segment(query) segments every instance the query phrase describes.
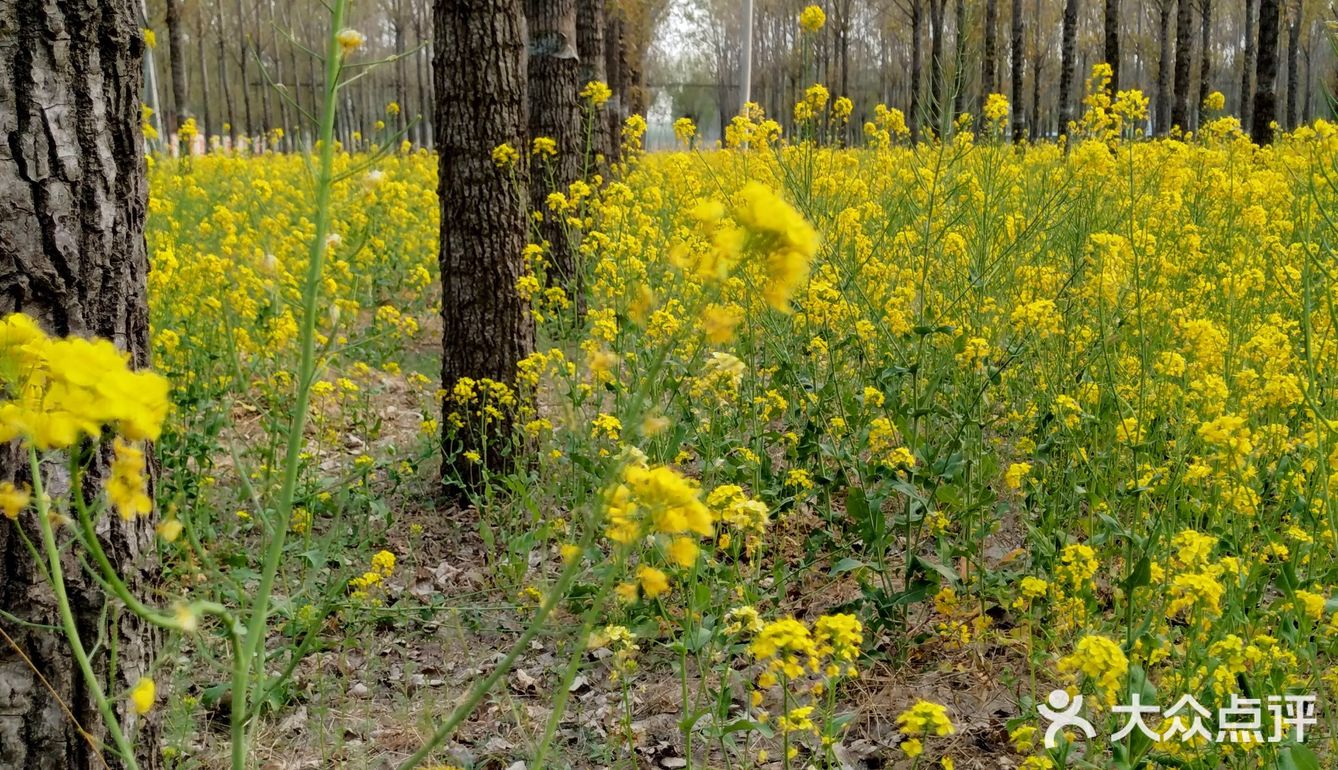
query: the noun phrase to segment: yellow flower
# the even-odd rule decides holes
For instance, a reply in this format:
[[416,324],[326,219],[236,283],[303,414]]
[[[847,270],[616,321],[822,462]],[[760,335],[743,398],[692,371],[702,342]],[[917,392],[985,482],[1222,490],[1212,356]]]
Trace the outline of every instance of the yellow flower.
[[1010,107],[1007,98],[1001,94],[995,93],[991,93],[987,98],[982,111],[984,117],[988,122],[998,124],[1005,120],[1008,116]]
[[1326,598],[1322,595],[1303,590],[1295,590],[1295,596],[1297,608],[1302,610],[1302,614],[1317,622],[1323,618],[1326,602]]
[[1005,484],[1009,489],[1016,490],[1020,489],[1025,479],[1030,473],[1033,466],[1029,463],[1022,463],[1014,463],[1009,466],[1005,473]]
[[1115,703],[1119,691],[1123,689],[1128,672],[1128,660],[1120,646],[1108,638],[1098,635],[1086,635],[1078,641],[1074,653],[1060,660],[1058,668],[1061,673],[1077,672],[1086,675],[1096,686],[1107,703]]
[[396,558],[392,552],[386,550],[382,550],[373,556],[371,563],[372,568],[384,577],[389,577],[395,568]]
[[556,142],[553,138],[547,137],[535,137],[532,142],[532,154],[550,157],[556,157],[557,153],[557,147]]
[[932,734],[939,736],[944,736],[954,733],[955,729],[948,717],[946,709],[943,705],[921,699],[916,701],[912,706],[899,714],[896,720],[901,731],[908,736],[920,736]]
[[366,40],[365,35],[353,29],[346,28],[339,31],[336,38],[341,50],[342,54],[346,55],[358,49],[363,46]]
[[153,708],[156,698],[156,686],[154,680],[149,677],[140,677],[130,692],[130,698],[136,714],[144,715]]
[[816,5],[809,5],[802,10],[800,14],[799,21],[801,27],[805,32],[814,33],[822,29],[826,21],[826,15],[822,8]]
[[668,578],[661,570],[642,564],[637,571],[637,577],[643,594],[648,598],[655,598],[667,591],[669,587]]
[[677,537],[672,540],[668,550],[668,558],[675,564],[681,567],[688,568],[695,564],[701,551],[698,545],[691,537]]
[[156,530],[157,534],[166,542],[170,543],[175,541],[180,535],[184,527],[179,520],[172,518],[163,521],[157,525]]
[[116,509],[122,519],[127,521],[149,514],[152,509],[152,502],[147,493],[147,480],[145,476],[145,459],[142,451],[117,439],[114,444],[114,454],[106,487],[108,498]]
[[597,108],[606,103],[612,96],[612,92],[608,85],[600,81],[589,81],[582,89],[579,94],[591,106]]
[[0,321],[0,385],[10,397],[0,401],[0,444],[20,437],[32,442],[39,450],[69,448],[82,437],[99,437],[104,427],[110,427],[123,438],[135,441],[158,439],[169,408],[167,380],[155,373],[131,371],[126,356],[109,341],[78,338],[49,339],[28,316],[13,314]]
[[808,276],[809,265],[818,250],[818,235],[810,224],[793,208],[768,187],[756,182],[750,182],[740,191],[737,204],[734,209],[734,217],[748,234],[748,241],[764,259],[766,278],[763,294],[772,307],[783,312],[788,312],[791,297]]
[[29,504],[31,497],[27,491],[18,488],[10,481],[0,482],[0,510],[9,520],[17,520],[19,515]]
[[1014,729],[1009,735],[1010,740],[1016,750],[1020,753],[1024,753],[1030,751],[1035,745],[1035,740],[1038,729],[1032,725],[1023,725]]
[[913,759],[919,756],[923,753],[923,743],[918,739],[913,738],[903,741],[900,745],[901,750],[905,753],[907,757]]
[[777,721],[777,728],[781,734],[813,730],[814,726],[811,717],[814,707],[812,705],[793,708],[787,713],[779,717]]
[[517,150],[508,143],[498,144],[492,151],[491,156],[492,160],[495,165],[500,168],[509,168],[514,165],[519,156]]
[[696,135],[697,129],[691,118],[687,117],[680,117],[674,122],[673,127],[674,135],[679,142],[684,145],[690,145],[692,140]]

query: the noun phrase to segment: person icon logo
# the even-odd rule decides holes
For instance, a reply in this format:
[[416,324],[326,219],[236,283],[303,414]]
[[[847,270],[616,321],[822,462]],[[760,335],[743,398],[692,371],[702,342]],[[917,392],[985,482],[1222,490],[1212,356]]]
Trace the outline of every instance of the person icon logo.
[[1083,704],[1083,695],[1070,696],[1066,690],[1056,689],[1049,693],[1046,704],[1038,705],[1037,709],[1040,715],[1051,722],[1045,733],[1044,742],[1046,748],[1055,748],[1057,744],[1056,738],[1060,731],[1069,728],[1080,729],[1088,739],[1095,737],[1096,731],[1090,722],[1079,715]]

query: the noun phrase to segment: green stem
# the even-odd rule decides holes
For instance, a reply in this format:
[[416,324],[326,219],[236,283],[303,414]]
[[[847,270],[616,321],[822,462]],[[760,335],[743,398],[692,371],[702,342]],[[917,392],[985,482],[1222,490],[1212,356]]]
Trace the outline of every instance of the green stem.
[[348,0],[336,0],[331,9],[331,24],[325,58],[325,93],[319,130],[320,152],[316,183],[315,224],[303,290],[303,315],[300,333],[301,353],[292,420],[287,438],[283,481],[273,513],[272,538],[266,548],[261,574],[239,656],[233,662],[231,718],[232,770],[246,770],[249,673],[254,669],[257,689],[264,683],[264,642],[270,599],[281,560],[295,492],[312,382],[316,367],[315,338],[320,282],[329,226],[333,174],[335,109],[342,52],[337,36],[342,29]]
[[50,580],[57,603],[58,611],[67,641],[108,731],[117,747],[128,770],[137,770],[138,766],[133,748],[122,730],[116,714],[106,696],[84,648],[75,622],[66,590],[59,550],[57,546],[50,516],[50,502],[44,493],[40,465],[35,447],[29,445],[29,457],[37,519],[50,572]]

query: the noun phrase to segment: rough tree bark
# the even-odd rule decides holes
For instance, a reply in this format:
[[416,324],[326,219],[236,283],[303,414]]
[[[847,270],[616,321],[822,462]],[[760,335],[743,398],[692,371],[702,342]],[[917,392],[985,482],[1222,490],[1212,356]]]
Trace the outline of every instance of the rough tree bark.
[[[517,362],[534,350],[534,327],[527,303],[513,290],[524,269],[522,253],[526,245],[527,200],[523,184],[516,184],[510,171],[496,167],[491,158],[492,149],[503,142],[523,151],[527,124],[525,19],[518,0],[436,0],[434,7],[435,142],[439,152],[439,191],[441,210],[440,270],[443,294],[443,385],[448,391],[463,377],[515,383]],[[517,458],[499,447],[498,436],[510,436],[511,426],[507,419],[495,423],[494,436],[468,435],[464,449],[478,451],[491,469],[502,471]],[[448,452],[445,471],[473,485],[480,480],[480,466]],[[442,419],[443,431],[450,421]]]
[[909,111],[911,140],[915,143],[919,141],[921,123],[923,122],[923,109],[920,101],[922,73],[923,8],[923,0],[910,0],[911,30],[911,65]]
[[249,52],[254,59],[258,71],[256,76],[260,98],[260,113],[256,130],[265,146],[269,146],[268,132],[276,126],[271,109],[271,90],[268,85],[264,68],[264,39],[261,15],[261,6],[258,1],[253,8],[253,35],[248,36]]
[[980,95],[979,110],[983,113],[983,105],[989,94],[998,91],[998,48],[997,44],[998,12],[998,0],[987,0],[985,7],[984,36],[981,91]]
[[1201,127],[1203,123],[1203,105],[1209,92],[1209,85],[1211,78],[1211,58],[1210,54],[1211,42],[1212,0],[1202,0],[1200,7],[1201,22],[1200,33],[1200,53],[1199,82],[1195,109],[1198,117],[1195,125]]
[[212,116],[210,101],[211,101],[205,44],[204,14],[202,10],[196,10],[196,25],[195,46],[200,74],[202,121],[200,128],[205,142],[205,149],[208,150],[208,136],[216,130]]
[[[111,338],[140,367],[149,361],[144,224],[147,200],[140,116],[143,44],[137,3],[133,0],[30,0],[0,3],[0,155],[0,303],[0,313],[26,312],[52,334]],[[98,746],[106,732],[62,635],[0,618],[0,626],[22,653],[0,640],[0,767],[30,770],[80,770],[121,766],[109,750],[103,758]],[[92,662],[128,733],[134,735],[142,768],[161,767],[157,714],[138,717],[122,694],[147,672],[158,647],[158,634],[127,612],[103,611],[102,595],[67,549],[65,571],[76,623],[89,650],[99,638],[114,640],[101,646]],[[0,521],[0,609],[29,623],[58,625],[55,601],[19,535],[20,526],[34,542],[41,537],[30,514],[16,525]],[[111,515],[98,525],[106,550],[134,588],[150,580],[142,557],[152,553],[153,531],[148,518],[128,524]],[[24,478],[16,450],[0,451],[0,477]],[[89,492],[106,473],[106,452],[93,462]]]
[[1120,85],[1120,47],[1119,32],[1120,24],[1119,11],[1119,0],[1106,0],[1104,11],[1104,58],[1111,68],[1111,77],[1110,86],[1112,93],[1118,93]]
[[552,191],[566,192],[570,184],[578,178],[581,143],[576,26],[576,0],[524,0],[529,39],[528,80],[530,138],[547,137],[556,141],[557,155],[553,159],[537,155],[531,162],[530,203],[532,210],[543,212],[544,218],[540,228],[541,237],[549,244],[549,259],[557,277],[575,300],[580,287],[575,251],[567,236],[562,214],[548,211],[544,201]]
[[[1040,34],[1039,29],[1033,29],[1032,83],[1032,91],[1029,134],[1033,141],[1039,137],[1041,129],[1041,101],[1040,97],[1043,66],[1043,49],[1040,43]],[[1041,11],[1041,0],[1034,0],[1033,11],[1035,19],[1039,19]]]
[[1026,125],[1024,82],[1024,68],[1022,0],[1011,0],[1010,56],[1011,60],[1011,76],[1010,91],[1012,102],[1012,140],[1016,143],[1021,141],[1025,135]]
[[1239,117],[1242,128],[1251,126],[1251,116],[1253,105],[1253,92],[1256,68],[1256,11],[1260,0],[1245,0],[1244,17],[1244,46],[1240,90]]
[[234,97],[229,84],[225,41],[226,33],[225,14],[221,8],[217,8],[217,57],[221,91],[223,95],[225,122],[219,133],[231,137],[235,137],[237,128]]
[[405,138],[409,138],[407,132],[411,115],[409,111],[407,62],[403,54],[407,51],[405,34],[407,23],[404,17],[403,0],[395,0],[391,21],[393,29],[395,54],[401,56],[395,61],[394,78],[395,95],[399,111],[394,120],[397,130],[405,133]]
[[186,76],[186,64],[183,51],[183,33],[180,15],[180,0],[165,0],[165,21],[168,31],[169,64],[171,79],[171,91],[174,114],[167,128],[169,134],[175,133],[180,125],[189,115]]
[[1066,0],[1062,20],[1061,60],[1059,91],[1059,123],[1058,132],[1062,135],[1067,134],[1069,122],[1073,119],[1072,104],[1078,9],[1078,0]]
[[[291,85],[289,95],[295,108],[295,121],[286,129],[290,134],[290,147],[297,148],[303,146],[302,132],[307,122],[303,115],[304,111],[309,113],[304,96],[309,93],[314,93],[314,89],[303,83],[297,60],[297,47],[286,41],[278,46],[280,51],[286,50],[288,62],[287,72],[291,73]],[[292,15],[292,3],[282,3],[283,13],[283,30],[296,37],[299,31],[293,26]]]
[[[607,82],[605,47],[605,12],[603,0],[577,0],[577,23],[578,83],[582,85],[594,81]],[[610,140],[610,126],[607,115],[608,107],[607,103],[595,111],[592,124],[588,126],[589,133],[588,140],[583,134],[581,144],[584,151],[588,142],[590,155],[602,154],[607,158],[611,157]]]
[[605,28],[605,67],[608,83],[613,95],[606,107],[608,126],[609,158],[610,162],[616,162],[620,156],[621,144],[621,125],[626,116],[626,107],[628,99],[624,60],[625,38],[625,23],[622,12],[617,3],[610,3],[606,5]]
[[1157,86],[1157,97],[1154,126],[1155,134],[1165,135],[1170,128],[1171,96],[1171,76],[1173,65],[1170,34],[1171,30],[1170,17],[1172,5],[1178,0],[1159,0],[1159,52]]
[[1192,51],[1192,22],[1193,18],[1191,0],[1178,0],[1177,8],[1174,77],[1174,100],[1171,118],[1172,125],[1177,126],[1183,131],[1189,129],[1189,100]]
[[934,130],[942,135],[944,127],[944,116],[947,111],[946,92],[946,79],[944,75],[943,61],[944,25],[946,6],[946,0],[929,0],[931,45],[930,50],[930,120]]
[[239,84],[243,106],[243,115],[245,123],[244,132],[249,143],[254,136],[256,131],[252,113],[250,95],[250,85],[248,77],[248,65],[250,41],[246,28],[245,14],[241,0],[237,0],[235,4],[237,15],[237,31],[240,39],[239,66]]
[[1299,55],[1302,6],[1298,1],[1291,10],[1288,31],[1287,70],[1287,93],[1285,119],[1285,127],[1289,130],[1294,129],[1298,123],[1299,73]]
[[417,74],[418,108],[421,114],[417,115],[419,130],[419,144],[430,149],[433,145],[432,139],[430,114],[431,110],[429,97],[430,87],[429,77],[426,71],[426,62],[429,58],[430,54],[425,45],[422,21],[423,17],[420,13],[416,3],[412,5],[415,40],[423,48],[414,55]]
[[[967,44],[967,17],[965,0],[954,0],[954,15],[955,37],[954,48],[953,103],[951,117],[955,117],[965,112]],[[982,105],[984,98],[983,93],[984,85],[982,80],[982,95],[980,99]]]
[[1277,119],[1277,102],[1276,85],[1278,65],[1278,52],[1281,8],[1279,0],[1260,0],[1258,29],[1259,37],[1255,92],[1251,113],[1251,137],[1257,144],[1263,144],[1271,141],[1273,132],[1270,124]]

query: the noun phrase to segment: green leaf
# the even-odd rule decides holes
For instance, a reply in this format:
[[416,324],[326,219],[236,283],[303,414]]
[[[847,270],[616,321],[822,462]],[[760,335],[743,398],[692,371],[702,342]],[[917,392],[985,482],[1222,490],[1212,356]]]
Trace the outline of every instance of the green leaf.
[[759,730],[762,726],[761,724],[750,720],[743,719],[739,719],[724,725],[721,731],[722,736],[737,732]]
[[913,557],[914,562],[923,568],[936,572],[950,584],[955,584],[959,579],[957,574],[949,567],[939,562],[918,555]]
[[1151,580],[1151,567],[1150,556],[1145,553],[1136,564],[1134,568],[1125,581],[1124,586],[1127,592],[1131,592],[1137,588],[1149,584]]
[[1308,748],[1299,744],[1286,747],[1279,755],[1278,764],[1279,770],[1319,770],[1320,766],[1317,756]]
[[832,568],[830,572],[830,576],[835,576],[868,567],[868,565],[861,561],[850,557],[846,557],[837,562]]

